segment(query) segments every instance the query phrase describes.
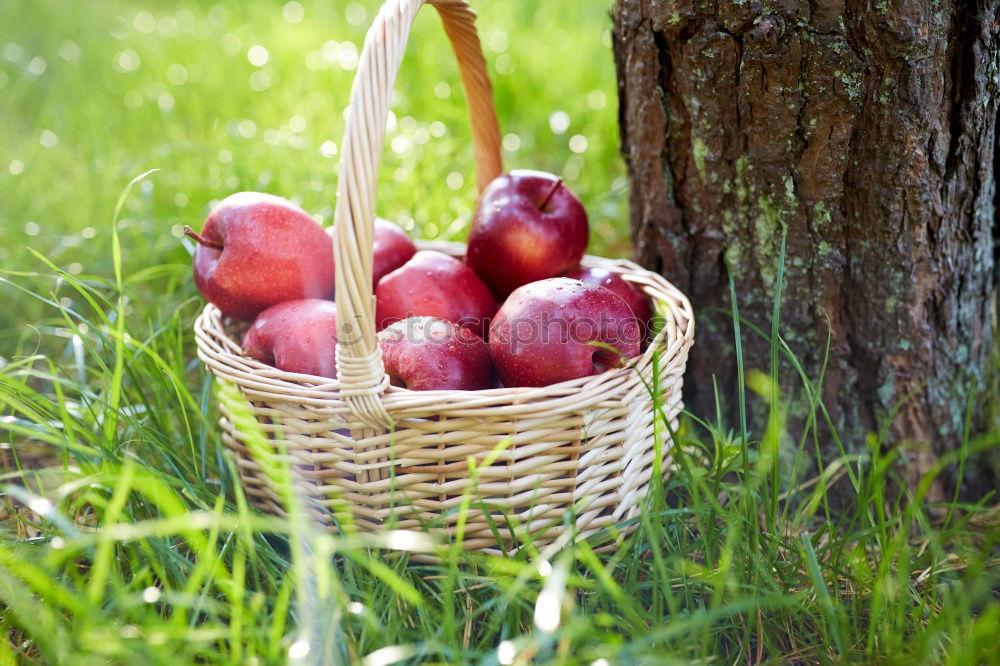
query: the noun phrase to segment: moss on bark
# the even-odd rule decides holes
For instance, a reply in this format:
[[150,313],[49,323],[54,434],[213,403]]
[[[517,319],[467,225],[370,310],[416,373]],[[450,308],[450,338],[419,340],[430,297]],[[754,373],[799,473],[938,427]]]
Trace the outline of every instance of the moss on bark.
[[[731,349],[726,264],[737,282],[741,311],[765,328],[772,298],[781,234],[787,233],[786,291],[783,306],[783,335],[813,377],[818,376],[829,331],[831,346],[823,395],[844,438],[856,448],[892,414],[891,441],[907,443],[914,478],[961,436],[967,397],[987,389],[985,372],[994,344],[991,317],[996,297],[995,259],[997,230],[995,164],[1000,56],[1000,0],[907,0],[881,3],[871,12],[858,0],[781,0],[705,3],[688,0],[618,0],[614,13],[622,143],[631,178],[632,224],[636,259],[668,276],[691,296],[699,316],[698,340],[690,362],[686,396],[695,411],[714,415],[712,374],[733,394],[735,374]],[[749,366],[767,369],[768,342],[751,335],[746,349]]]

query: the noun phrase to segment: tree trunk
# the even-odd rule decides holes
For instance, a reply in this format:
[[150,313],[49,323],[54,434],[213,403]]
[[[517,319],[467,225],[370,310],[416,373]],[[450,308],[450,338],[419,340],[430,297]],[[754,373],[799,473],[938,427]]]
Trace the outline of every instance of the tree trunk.
[[[983,393],[992,356],[996,296],[997,198],[995,185],[1000,81],[1000,0],[782,0],[772,1],[618,0],[614,13],[622,146],[631,178],[631,219],[636,260],[663,273],[689,295],[698,315],[697,341],[690,360],[685,393],[689,408],[704,415],[715,415],[712,375],[717,376],[721,394],[734,396],[736,382],[727,265],[735,281],[741,315],[767,330],[776,279],[781,235],[788,234],[781,333],[813,381],[821,375],[829,337],[823,396],[843,440],[856,450],[892,416],[888,439],[908,453],[914,476],[925,470],[936,455],[960,442],[969,398]],[[746,366],[768,372],[770,342],[744,328]],[[788,408],[801,419],[806,406],[801,395]]]

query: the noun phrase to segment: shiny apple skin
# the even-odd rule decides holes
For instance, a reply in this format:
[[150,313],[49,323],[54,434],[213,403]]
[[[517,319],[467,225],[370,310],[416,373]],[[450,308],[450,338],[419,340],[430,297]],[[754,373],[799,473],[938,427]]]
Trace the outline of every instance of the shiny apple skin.
[[[577,196],[554,175],[538,171],[516,170],[493,180],[484,191],[473,216],[468,242],[467,263],[483,278],[498,299],[503,299],[519,286],[565,273],[578,265],[586,249],[589,232],[586,212]],[[548,201],[540,207],[551,191]]]
[[648,330],[651,313],[650,303],[647,297],[618,274],[601,268],[593,267],[579,267],[578,269],[568,272],[565,277],[579,280],[586,283],[599,285],[612,291],[624,299],[638,320],[643,332]]
[[243,340],[242,346],[251,357],[284,371],[337,379],[335,346],[337,341],[336,324],[336,306],[334,302],[321,299],[302,299],[274,305],[260,313],[251,325]]
[[334,264],[332,243],[322,227],[308,214],[290,201],[269,194],[244,192],[228,196],[214,208],[206,219],[201,235],[210,242],[222,245],[222,250],[198,244],[193,255],[195,283],[206,300],[217,306],[223,314],[237,319],[250,320],[269,306],[282,302],[307,298],[333,299],[334,286]]
[[[625,358],[635,357],[640,351],[640,332],[638,323],[627,303],[618,295],[603,287],[559,276],[531,283],[515,290],[501,307],[491,325],[489,343],[491,357],[504,385],[510,387],[529,386],[536,387],[597,374],[611,367],[622,367]],[[619,354],[591,342],[602,343],[615,348]]]
[[423,250],[418,252],[404,265],[382,278],[376,288],[376,322],[379,330],[410,317],[425,316],[441,318],[466,327],[481,338],[488,327],[488,322],[496,311],[496,302],[487,286],[468,265],[446,254],[431,250]]
[[374,225],[373,274],[373,285],[377,285],[381,278],[400,267],[413,257],[417,250],[413,242],[403,229],[391,221],[376,217]]
[[496,387],[496,377],[487,346],[480,337],[465,328],[443,319],[430,317],[415,317],[395,323],[377,334],[386,371],[395,385],[414,390],[480,390]]
[[[412,240],[401,227],[391,221],[381,218],[375,218],[374,223],[373,252],[373,290],[383,276],[405,264],[418,250]],[[332,240],[333,227],[326,229]]]

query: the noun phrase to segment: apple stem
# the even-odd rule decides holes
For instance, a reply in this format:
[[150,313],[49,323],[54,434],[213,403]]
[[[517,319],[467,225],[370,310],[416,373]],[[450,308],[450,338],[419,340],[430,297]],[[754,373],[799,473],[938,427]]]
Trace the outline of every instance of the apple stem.
[[550,190],[539,205],[539,209],[543,210],[555,192],[562,183],[563,181],[559,177]]
[[183,228],[183,233],[193,239],[201,245],[221,251],[223,250],[223,244],[209,240],[197,233],[189,226],[185,225]]

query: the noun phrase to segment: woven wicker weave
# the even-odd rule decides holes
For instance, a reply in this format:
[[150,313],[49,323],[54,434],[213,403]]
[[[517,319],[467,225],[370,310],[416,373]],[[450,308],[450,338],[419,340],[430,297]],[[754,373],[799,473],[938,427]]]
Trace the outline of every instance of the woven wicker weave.
[[[414,16],[426,0],[388,0],[368,33],[353,87],[345,137],[334,227],[338,313],[337,380],[285,373],[245,357],[215,306],[207,306],[195,324],[199,357],[219,380],[237,385],[276,449],[285,451],[321,522],[336,530],[331,507],[349,507],[358,528],[376,530],[390,522],[401,529],[429,526],[441,533],[454,534],[463,495],[472,485],[468,459],[480,466],[471,509],[466,513],[463,546],[496,552],[500,544],[506,550],[529,537],[537,545],[549,543],[562,534],[565,516],[574,510],[578,538],[635,516],[653,471],[653,401],[646,387],[657,364],[663,410],[674,423],[681,408],[682,375],[693,336],[693,316],[687,298],[661,277],[627,261],[586,256],[582,264],[615,271],[649,296],[664,324],[647,349],[630,367],[540,388],[507,388],[479,391],[412,391],[389,386],[375,338],[372,257],[375,192],[389,98]],[[501,172],[499,132],[473,13],[464,0],[428,0],[439,12],[458,61],[470,108],[479,189]],[[223,403],[223,439],[235,457],[247,495],[262,509],[284,516],[282,502]],[[420,249],[436,249],[461,258],[464,244],[419,242]],[[663,470],[669,469],[669,447],[663,446]]]

